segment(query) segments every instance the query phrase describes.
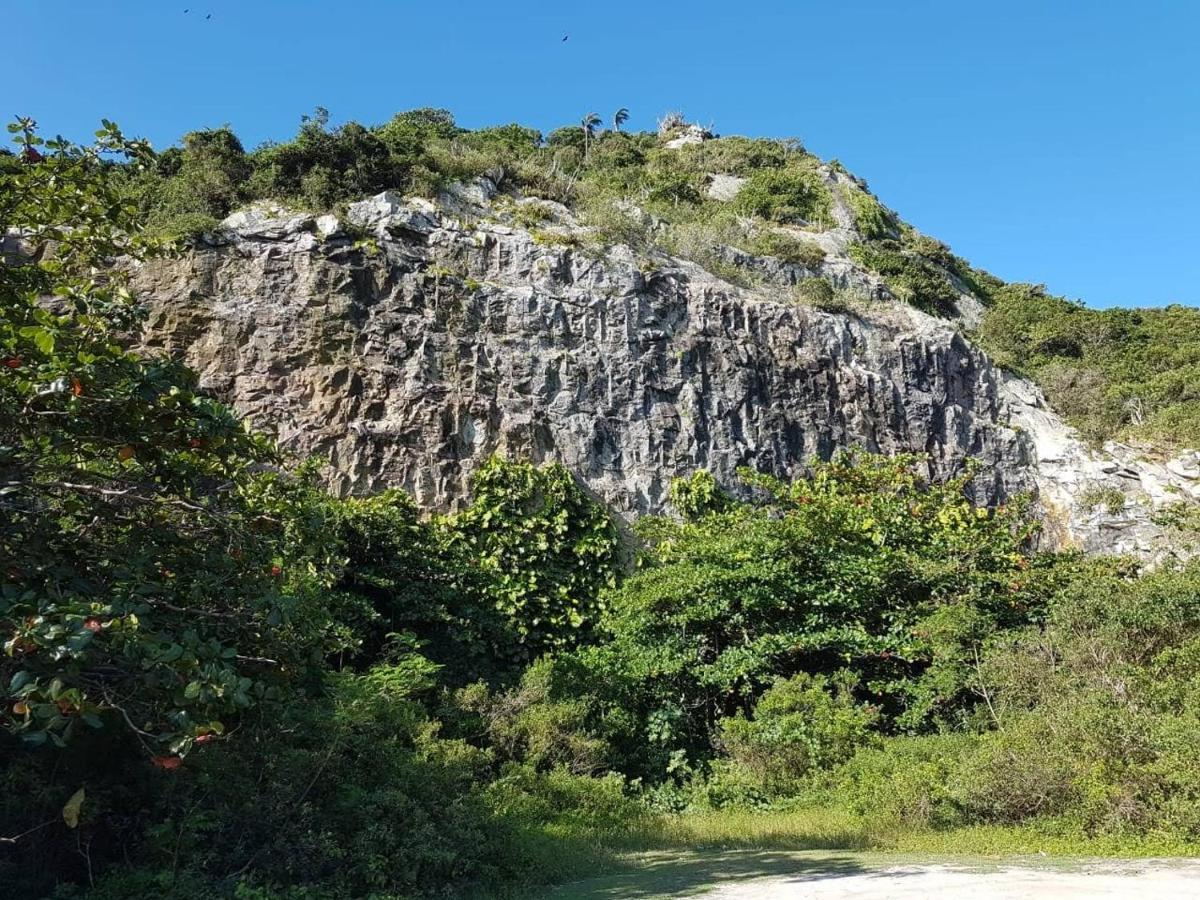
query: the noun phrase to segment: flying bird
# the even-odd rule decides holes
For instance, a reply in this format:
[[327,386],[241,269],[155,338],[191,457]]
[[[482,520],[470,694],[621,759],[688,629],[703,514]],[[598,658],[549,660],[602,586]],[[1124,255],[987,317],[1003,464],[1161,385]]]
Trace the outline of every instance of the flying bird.
[[568,40],[569,36],[570,35],[564,35],[563,39],[562,37],[562,42],[566,42]]

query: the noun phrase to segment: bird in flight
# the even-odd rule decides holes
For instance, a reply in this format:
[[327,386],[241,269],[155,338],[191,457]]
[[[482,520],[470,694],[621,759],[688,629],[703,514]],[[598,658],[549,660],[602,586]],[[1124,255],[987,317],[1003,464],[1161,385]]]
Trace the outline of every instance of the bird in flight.
[[568,35],[564,35],[562,39],[562,42],[566,42],[568,40],[569,36],[569,33]]
[[204,19],[208,20],[212,18],[212,14],[210,13],[204,17],[206,18]]

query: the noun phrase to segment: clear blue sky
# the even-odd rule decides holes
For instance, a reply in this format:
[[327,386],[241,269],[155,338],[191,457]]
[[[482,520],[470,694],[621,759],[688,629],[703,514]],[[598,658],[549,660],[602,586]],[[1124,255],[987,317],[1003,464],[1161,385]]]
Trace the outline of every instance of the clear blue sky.
[[1200,3],[1183,0],[1003,0],[793,0],[789,2],[545,2],[238,0],[0,0],[0,19],[6,32],[5,114],[33,114],[49,132],[84,137],[102,115],[164,147],[193,128],[230,123],[248,146],[293,134],[301,114],[321,104],[339,121],[381,122],[400,109],[444,105],[467,127],[518,121],[547,130],[595,111],[630,107],[632,128],[650,128],[660,113],[676,108],[726,134],[799,137],[818,155],[838,158],[913,224],[1006,279],[1046,282],[1052,290],[1101,306],[1200,302]]

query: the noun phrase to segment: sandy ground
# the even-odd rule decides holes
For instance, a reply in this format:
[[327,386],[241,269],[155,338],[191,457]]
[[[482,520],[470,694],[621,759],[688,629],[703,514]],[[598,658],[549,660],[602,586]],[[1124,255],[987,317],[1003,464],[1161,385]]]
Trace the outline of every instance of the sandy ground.
[[1063,868],[1006,866],[984,869],[956,867],[951,865],[900,865],[861,872],[827,873],[812,870],[745,881],[691,894],[673,895],[708,900],[1067,900],[1200,900],[1200,862],[1162,861],[1090,862]]

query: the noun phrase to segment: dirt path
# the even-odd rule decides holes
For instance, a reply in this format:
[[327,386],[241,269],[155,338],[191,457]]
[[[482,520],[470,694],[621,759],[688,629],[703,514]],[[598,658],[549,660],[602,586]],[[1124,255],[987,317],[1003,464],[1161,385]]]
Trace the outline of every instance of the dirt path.
[[1157,900],[1200,898],[1200,864],[1171,862],[1110,863],[1104,862],[1057,868],[1002,866],[990,869],[964,868],[948,865],[912,865],[889,867],[856,874],[835,874],[829,877],[813,871],[741,882],[690,896],[710,900],[967,900]]
[[628,858],[620,871],[557,888],[541,896],[548,900],[1068,900],[1200,900],[1200,860],[1076,860],[952,861],[825,851],[795,852],[729,851],[721,852],[647,853]]

